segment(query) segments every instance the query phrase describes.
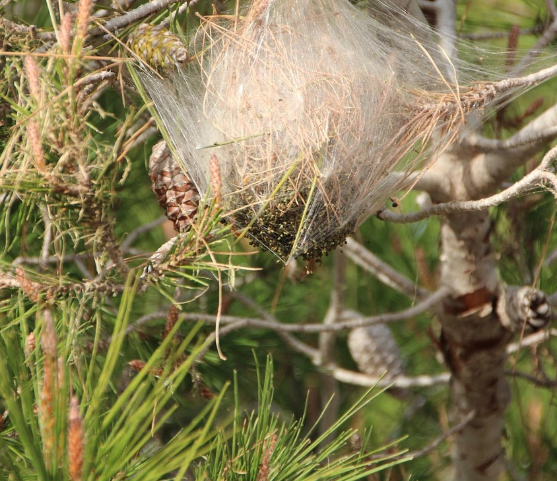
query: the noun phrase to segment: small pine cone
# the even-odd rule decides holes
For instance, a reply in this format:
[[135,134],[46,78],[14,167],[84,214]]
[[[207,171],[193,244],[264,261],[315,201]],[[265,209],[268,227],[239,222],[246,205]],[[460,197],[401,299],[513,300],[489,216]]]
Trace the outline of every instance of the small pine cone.
[[128,42],[131,49],[135,54],[154,68],[158,70],[163,70],[172,69],[189,61],[190,57],[186,48],[179,37],[160,25],[141,24],[130,36]]
[[500,297],[497,306],[497,313],[502,324],[511,331],[523,331],[529,333],[545,328],[552,320],[552,310],[544,292],[534,289],[529,286],[507,286]]
[[[387,325],[383,324],[375,324],[370,326],[356,328],[350,331],[348,338],[348,345],[350,353],[357,365],[360,371],[370,376],[377,377],[384,375],[384,380],[389,381],[400,375],[404,375],[404,369],[403,360],[400,351],[392,333]],[[404,398],[407,394],[406,390],[400,389],[391,389],[389,392],[399,398]],[[355,312],[349,311],[343,317],[347,319],[353,319],[361,316]]]
[[175,229],[179,232],[184,232],[191,224],[196,217],[200,198],[199,194],[193,182],[180,168],[173,158],[164,140],[154,145],[149,161],[149,172],[153,185],[153,189],[157,197],[159,204],[165,211],[168,218],[173,222]]

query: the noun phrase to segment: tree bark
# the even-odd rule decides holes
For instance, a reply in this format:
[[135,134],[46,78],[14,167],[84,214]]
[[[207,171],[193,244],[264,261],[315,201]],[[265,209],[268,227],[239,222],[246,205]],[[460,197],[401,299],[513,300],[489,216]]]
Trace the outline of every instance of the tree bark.
[[453,455],[455,481],[484,481],[497,479],[504,469],[504,458],[501,443],[505,411],[510,401],[510,393],[504,374],[506,355],[505,347],[512,335],[501,325],[495,309],[500,289],[498,284],[490,242],[491,223],[487,212],[475,212],[451,215],[442,220],[441,239],[442,258],[441,283],[452,292],[444,303],[439,316],[442,326],[441,343],[447,364],[452,374],[451,387],[453,399],[454,423],[458,423],[473,411],[475,416],[456,436]]

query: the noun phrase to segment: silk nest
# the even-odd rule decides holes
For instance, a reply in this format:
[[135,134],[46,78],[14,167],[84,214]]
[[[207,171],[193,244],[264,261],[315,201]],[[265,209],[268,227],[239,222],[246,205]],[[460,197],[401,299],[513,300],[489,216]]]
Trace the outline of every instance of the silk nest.
[[[469,111],[458,103],[471,78],[479,75],[463,63],[456,66],[435,40],[427,26],[404,13],[375,1],[366,9],[357,8],[347,0],[261,0],[252,2],[247,10],[203,18],[189,45],[192,61],[163,79],[144,69],[139,76],[154,104],[182,165],[202,195],[211,195],[209,160],[214,154],[221,168],[223,216],[234,225],[235,231],[285,261],[296,256],[314,260],[337,247],[368,217],[399,191],[410,188],[415,171],[426,168],[456,136]],[[472,107],[485,107],[485,98]]]

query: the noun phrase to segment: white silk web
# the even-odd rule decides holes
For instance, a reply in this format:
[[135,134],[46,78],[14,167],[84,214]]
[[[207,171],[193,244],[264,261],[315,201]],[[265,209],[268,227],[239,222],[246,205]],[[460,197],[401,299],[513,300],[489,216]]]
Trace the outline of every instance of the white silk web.
[[[477,94],[479,87],[470,83],[470,78],[478,79],[479,69],[463,64],[454,66],[436,42],[427,26],[385,5],[368,12],[356,8],[346,0],[256,0],[243,15],[205,17],[191,41],[194,61],[164,80],[144,71],[139,76],[153,101],[183,165],[202,195],[210,189],[209,160],[214,153],[221,167],[225,215],[239,233],[244,231],[250,238],[285,261],[292,257],[317,258],[341,244],[360,222],[383,205],[390,196],[408,186],[409,173],[426,166],[452,141],[470,109],[484,106],[490,99]],[[461,102],[468,94],[470,102]]]

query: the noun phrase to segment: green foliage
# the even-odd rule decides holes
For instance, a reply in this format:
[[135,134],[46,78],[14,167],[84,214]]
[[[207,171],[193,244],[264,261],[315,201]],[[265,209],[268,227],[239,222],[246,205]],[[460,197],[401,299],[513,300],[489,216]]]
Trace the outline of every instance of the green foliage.
[[[266,465],[268,479],[447,479],[450,462],[448,442],[422,458],[378,472],[396,461],[371,459],[369,451],[407,433],[404,449],[421,449],[449,425],[447,386],[414,389],[410,400],[398,401],[387,394],[362,394],[363,388],[343,384],[335,397],[345,415],[323,435],[315,431],[322,409],[317,397],[326,375],[310,358],[292,350],[275,331],[259,328],[230,330],[220,335],[226,363],[213,348],[214,324],[196,324],[196,314],[260,318],[263,311],[286,325],[321,322],[327,312],[332,280],[332,257],[315,266],[298,265],[288,271],[270,255],[259,253],[228,235],[216,209],[202,205],[199,229],[179,237],[158,266],[149,258],[170,236],[158,224],[142,229],[161,216],[145,167],[154,139],[143,140],[133,133],[151,126],[149,113],[120,64],[126,51],[117,41],[98,38],[94,45],[72,57],[57,47],[38,52],[44,42],[2,25],[2,49],[15,55],[0,57],[0,353],[0,480],[70,480],[69,432],[71,399],[78,399],[83,438],[82,480],[142,479],[255,480]],[[533,284],[549,293],[557,290],[556,263],[545,265],[542,259],[557,248],[554,198],[546,193],[517,200],[493,210],[494,242],[501,279],[510,284]],[[507,414],[507,453],[517,467],[532,466],[532,479],[551,479],[557,469],[556,424],[554,390],[512,377],[513,403]],[[369,250],[424,288],[436,288],[439,224],[436,218],[406,227],[369,219],[356,235]],[[546,20],[542,2],[515,1],[502,8],[500,2],[458,2],[462,35],[487,31],[488,25],[502,31],[516,23],[533,31]],[[346,275],[345,305],[368,316],[409,307],[416,302],[389,288],[359,266],[349,264]],[[444,371],[432,339],[430,315],[422,315],[404,323],[390,325],[403,353],[409,376]],[[485,126],[486,135],[508,137],[531,118],[524,115],[539,98],[551,99],[553,86],[533,90]],[[508,368],[555,380],[555,339],[551,339],[532,351],[523,348]],[[52,25],[46,3],[10,2],[4,11],[40,27]],[[171,31],[187,37],[198,22],[193,11],[177,15],[178,3],[142,21],[168,20]],[[334,356],[339,365],[356,369],[346,348],[345,333],[338,333]],[[34,95],[24,57],[31,52],[48,54],[33,57],[38,69],[38,95]],[[51,320],[57,339],[54,357],[42,345],[47,317]],[[370,427],[363,448],[351,451],[347,444],[354,429]],[[221,286],[226,279],[260,308],[247,305]],[[87,83],[114,62],[116,74],[106,82]],[[319,449],[320,441],[344,423],[352,426]],[[161,335],[173,304],[178,306],[177,320]],[[417,208],[412,193],[399,206],[403,213]],[[520,48],[532,46],[537,34],[520,35]],[[274,360],[255,383],[256,374],[271,352]],[[116,34],[123,43],[137,25],[131,24]],[[212,12],[211,1],[201,1],[194,7],[205,14]],[[315,347],[316,335],[300,334],[297,338]],[[225,388],[238,370],[233,397]],[[30,123],[35,123],[40,143],[32,143]],[[96,55],[108,58],[103,66],[90,58]],[[507,37],[489,43],[506,47]],[[398,455],[403,449],[397,442],[391,450]],[[44,386],[51,386],[51,407]],[[257,401],[258,411],[245,413]]]
[[303,429],[304,418],[287,422],[283,421],[279,413],[274,412],[273,399],[273,364],[268,357],[264,379],[261,379],[258,371],[258,409],[249,414],[241,415],[239,411],[238,386],[235,382],[235,400],[234,427],[231,439],[227,439],[227,435],[221,434],[217,441],[216,448],[196,470],[196,480],[201,481],[221,479],[232,481],[324,481],[328,480],[343,481],[362,479],[373,473],[402,462],[400,458],[394,461],[389,461],[390,455],[372,457],[374,452],[366,452],[365,446],[350,453],[342,454],[357,431],[353,429],[345,431],[336,436],[333,441],[325,445],[321,444],[349,419],[375,399],[370,390],[330,427],[324,433],[310,437],[318,429],[317,424],[304,434]]
[[[138,279],[130,278],[117,310],[110,342],[103,345],[100,336],[100,323],[107,315],[99,308],[90,313],[91,321],[79,325],[79,302],[64,302],[59,305],[28,309],[22,299],[14,299],[10,311],[11,322],[0,330],[0,400],[7,412],[0,438],[0,474],[3,479],[28,479],[47,480],[76,479],[72,472],[80,471],[80,479],[111,480],[126,477],[144,480],[157,480],[184,473],[195,459],[207,452],[216,433],[210,428],[226,389],[211,401],[182,429],[166,443],[160,443],[159,433],[178,407],[174,393],[183,382],[204,344],[196,340],[199,326],[191,330],[188,336],[176,343],[177,324],[127,385],[122,384],[123,360],[131,354],[123,347]],[[74,396],[79,402],[78,419],[71,419],[70,400]],[[90,335],[94,335],[92,344],[87,341]],[[4,311],[10,303],[4,302]]]

